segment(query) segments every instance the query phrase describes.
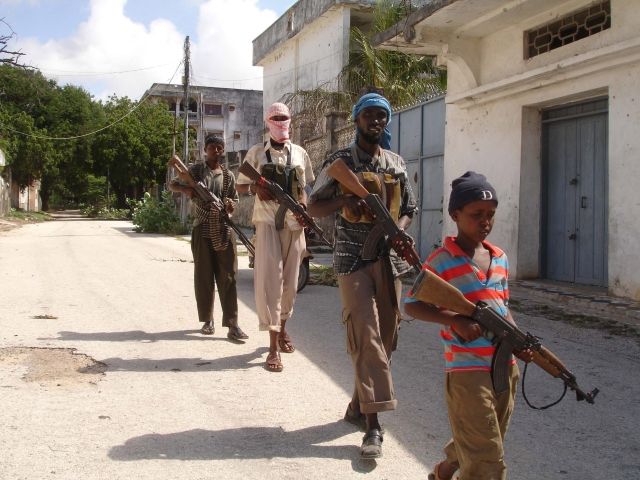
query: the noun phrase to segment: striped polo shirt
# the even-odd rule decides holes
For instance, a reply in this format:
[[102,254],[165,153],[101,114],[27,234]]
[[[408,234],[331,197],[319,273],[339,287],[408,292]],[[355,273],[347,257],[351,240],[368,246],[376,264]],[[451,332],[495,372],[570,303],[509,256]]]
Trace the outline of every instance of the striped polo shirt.
[[[482,245],[490,252],[491,260],[489,271],[485,273],[457,244],[454,237],[445,237],[444,246],[434,250],[422,267],[431,271],[460,290],[472,304],[482,300],[502,316],[507,316],[509,295],[508,284],[508,262],[506,254],[497,247],[485,241]],[[445,370],[449,372],[468,371],[490,371],[492,358],[495,350],[491,340],[492,334],[488,333],[472,342],[463,343],[450,327],[443,325],[440,332],[441,340],[444,346]],[[416,301],[409,297],[404,302]]]

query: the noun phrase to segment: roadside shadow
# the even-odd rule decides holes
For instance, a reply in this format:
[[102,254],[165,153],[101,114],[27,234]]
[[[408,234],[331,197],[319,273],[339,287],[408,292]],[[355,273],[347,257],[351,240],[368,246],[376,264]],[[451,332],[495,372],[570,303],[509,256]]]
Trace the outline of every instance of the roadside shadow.
[[180,330],[163,332],[151,333],[140,330],[113,332],[86,332],[60,331],[57,337],[42,337],[37,340],[79,341],[98,341],[121,342],[133,342],[152,343],[167,340],[178,340],[221,341],[230,341],[225,337],[216,337],[209,335],[202,335],[198,328],[193,330]]
[[126,371],[127,372],[165,372],[169,371],[180,372],[192,372],[238,370],[245,370],[251,368],[264,368],[264,364],[263,355],[268,352],[268,347],[261,347],[249,353],[209,359],[197,358],[180,358],[158,359],[143,358],[133,359],[126,359],[115,357],[99,360],[108,366],[108,372]]
[[344,445],[320,445],[353,433],[353,428],[341,421],[337,421],[323,425],[318,425],[288,432],[279,427],[246,427],[234,429],[216,430],[195,429],[181,432],[166,434],[149,434],[131,438],[123,444],[111,448],[108,454],[109,458],[117,461],[162,460],[234,460],[288,458],[326,458],[351,461],[353,469],[360,472],[368,472],[375,468],[375,462],[360,460],[358,447],[349,443]]

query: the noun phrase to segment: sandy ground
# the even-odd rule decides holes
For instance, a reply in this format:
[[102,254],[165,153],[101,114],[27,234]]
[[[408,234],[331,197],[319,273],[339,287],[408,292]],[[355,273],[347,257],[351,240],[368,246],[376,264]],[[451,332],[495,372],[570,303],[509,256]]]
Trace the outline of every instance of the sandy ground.
[[[130,223],[70,219],[29,225],[0,233],[0,405],[3,427],[0,431],[0,479],[350,479],[423,479],[437,460],[448,435],[441,355],[436,326],[404,321],[393,367],[399,409],[381,417],[386,429],[383,459],[365,462],[357,457],[362,434],[341,420],[352,389],[352,372],[340,321],[340,304],[337,289],[309,284],[299,296],[290,331],[298,350],[283,357],[285,371],[278,375],[263,370],[268,335],[258,331],[253,301],[252,273],[244,256],[239,258],[240,323],[251,338],[243,344],[229,342],[216,310],[217,334],[208,338],[199,333],[192,287],[192,267],[189,243],[172,237],[132,233]],[[511,479],[640,479],[640,388],[637,375],[640,359],[638,341],[590,329],[581,329],[548,319],[520,315],[519,325],[536,333],[575,372],[583,389],[601,388],[595,405],[578,404],[570,393],[560,405],[541,413],[527,408],[520,393],[506,447]],[[549,402],[562,392],[560,384],[533,367],[527,373],[527,394],[537,403]]]

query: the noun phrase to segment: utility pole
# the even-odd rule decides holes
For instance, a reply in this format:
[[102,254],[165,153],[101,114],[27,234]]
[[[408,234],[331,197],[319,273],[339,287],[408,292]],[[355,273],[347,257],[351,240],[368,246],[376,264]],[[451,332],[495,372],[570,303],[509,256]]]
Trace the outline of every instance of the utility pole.
[[187,36],[184,45],[184,75],[183,79],[184,97],[183,101],[185,114],[184,139],[184,158],[185,164],[189,164],[189,146],[188,142],[189,112],[189,77],[190,55],[190,43],[189,36]]
[[[184,44],[184,73],[183,80],[184,96],[183,100],[184,120],[184,162],[187,166],[189,163],[189,97],[189,77],[190,55],[190,43],[189,36],[186,36]],[[187,219],[187,208],[188,200],[185,194],[181,194],[181,200],[180,217],[183,224],[185,224]]]

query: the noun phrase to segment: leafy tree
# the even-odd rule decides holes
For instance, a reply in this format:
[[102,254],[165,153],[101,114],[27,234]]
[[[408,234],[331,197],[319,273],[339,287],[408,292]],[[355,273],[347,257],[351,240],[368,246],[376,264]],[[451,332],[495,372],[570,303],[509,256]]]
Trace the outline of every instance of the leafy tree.
[[388,0],[379,0],[374,9],[372,27],[367,31],[355,27],[351,29],[350,37],[351,41],[349,61],[341,75],[342,87],[354,97],[359,96],[363,89],[373,86],[381,89],[394,107],[399,107],[413,103],[427,96],[443,92],[446,88],[446,78],[443,72],[435,67],[430,57],[408,54],[396,51],[374,49],[370,38],[394,25],[411,12],[411,3]]
[[51,125],[50,130],[52,136],[66,140],[55,140],[55,159],[47,165],[42,179],[41,194],[43,201],[43,208],[48,208],[48,201],[51,195],[55,195],[57,201],[65,205],[72,204],[76,205],[86,202],[89,189],[88,172],[92,171],[93,165],[91,153],[91,145],[93,138],[89,133],[98,129],[104,122],[102,109],[100,104],[93,101],[90,94],[80,87],[71,86],[56,89],[45,115],[46,123]]
[[46,111],[51,101],[57,87],[54,81],[46,79],[39,71],[19,68],[5,64],[0,66],[0,108],[9,113],[23,112],[32,117],[36,126],[40,128],[46,127]]
[[108,177],[116,197],[117,206],[123,209],[126,205],[126,198],[140,198],[145,190],[156,184],[165,182],[166,163],[171,153],[172,145],[173,117],[163,104],[137,103],[126,97],[120,98],[113,96],[104,106],[107,121],[111,126],[97,134],[92,146],[92,152],[94,160],[94,173]]
[[40,179],[46,167],[48,162],[52,161],[54,149],[51,141],[37,137],[47,137],[47,131],[43,129],[38,129],[34,124],[33,118],[22,111],[12,115],[2,112],[2,122],[10,122],[14,129],[25,134],[12,136],[6,143],[8,157],[12,172],[12,181],[17,183],[21,189],[31,185],[34,180]]

